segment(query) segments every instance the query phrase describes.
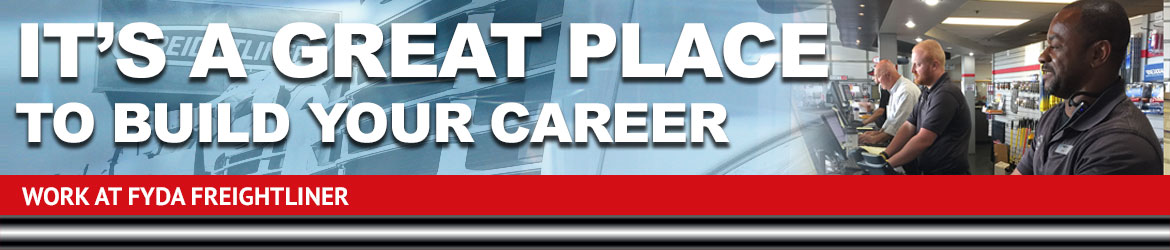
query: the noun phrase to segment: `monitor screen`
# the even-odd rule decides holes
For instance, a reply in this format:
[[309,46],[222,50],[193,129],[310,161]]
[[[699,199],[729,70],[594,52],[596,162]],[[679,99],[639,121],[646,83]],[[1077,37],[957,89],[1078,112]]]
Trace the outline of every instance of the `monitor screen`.
[[842,145],[847,141],[847,136],[845,131],[840,120],[832,114],[827,114],[822,116],[823,119],[830,129],[836,138],[837,142]]
[[842,107],[849,107],[849,104],[852,100],[852,96],[850,92],[849,85],[844,83],[838,83],[834,84],[837,94],[839,98],[839,105]]

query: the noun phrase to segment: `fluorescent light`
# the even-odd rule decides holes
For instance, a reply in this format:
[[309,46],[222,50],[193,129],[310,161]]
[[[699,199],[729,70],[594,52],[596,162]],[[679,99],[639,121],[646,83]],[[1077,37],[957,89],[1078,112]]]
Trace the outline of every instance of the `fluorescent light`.
[[1075,0],[983,0],[986,1],[1011,2],[1037,3],[1045,3],[1062,4],[1066,4],[1071,3],[1077,1]]
[[942,22],[943,24],[966,25],[996,26],[1016,26],[1028,22],[1028,19],[997,18],[986,18],[964,17],[949,17]]
[[921,42],[924,40],[920,37],[918,37],[914,40],[917,42]]
[[917,25],[911,20],[907,20],[909,21],[905,23],[906,27],[911,28],[913,28]]
[[971,52],[970,51],[969,56],[974,56],[974,54],[975,53]]
[[934,6],[938,4],[939,2],[939,0],[923,0],[923,2],[929,6]]

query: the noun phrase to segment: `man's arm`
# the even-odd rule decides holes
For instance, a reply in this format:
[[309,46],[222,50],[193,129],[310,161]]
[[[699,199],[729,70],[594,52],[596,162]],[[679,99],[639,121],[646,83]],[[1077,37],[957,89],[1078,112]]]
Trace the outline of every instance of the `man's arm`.
[[910,162],[917,157],[929,147],[931,146],[937,137],[937,133],[924,128],[919,130],[919,132],[911,138],[905,144],[897,154],[892,155],[887,162],[892,166],[900,166]]
[[[926,106],[920,106],[924,103],[919,103],[919,107],[927,112],[922,113],[923,117],[917,117],[918,111],[908,119],[917,119],[921,121],[916,123],[917,134],[913,135],[895,154],[891,155],[887,162],[893,166],[899,166],[909,163],[912,159],[916,158],[932,145],[938,137],[938,132],[944,131],[951,125],[959,107],[959,103],[964,101],[948,96],[944,96]],[[900,129],[899,138],[903,132]]]
[[890,135],[883,132],[878,132],[864,138],[863,138],[861,142],[865,144],[877,144],[891,140],[894,137]]
[[876,144],[890,141],[893,137],[893,136],[881,131],[869,131],[859,136],[859,141],[863,144]]
[[873,111],[870,116],[862,121],[862,125],[865,125],[876,122],[877,118],[885,114],[885,108],[877,108],[879,109]]
[[915,126],[908,122],[904,122],[902,126],[898,130],[898,131],[884,152],[888,155],[893,155],[898,153],[902,148],[912,137]]
[[1074,170],[1074,174],[1081,175],[1163,175],[1161,151],[1155,143],[1135,133],[1125,132],[1116,132],[1114,133],[1103,134],[1098,138],[1088,143],[1088,147],[1084,150],[1085,154],[1078,161]]
[[1026,174],[1030,175],[1034,173],[1032,164],[1034,155],[1034,146],[1030,145],[1025,147],[1023,154],[1016,167],[1010,175],[1021,175]]

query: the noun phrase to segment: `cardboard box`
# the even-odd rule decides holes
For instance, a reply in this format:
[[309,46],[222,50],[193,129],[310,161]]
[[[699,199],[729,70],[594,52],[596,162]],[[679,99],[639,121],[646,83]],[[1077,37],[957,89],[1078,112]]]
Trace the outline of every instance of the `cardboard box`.
[[1003,162],[998,162],[994,165],[994,169],[993,174],[996,175],[1007,175],[1011,173],[1006,170],[1011,166],[1009,163]]
[[1010,146],[1005,144],[994,144],[994,154],[996,162],[1010,162]]

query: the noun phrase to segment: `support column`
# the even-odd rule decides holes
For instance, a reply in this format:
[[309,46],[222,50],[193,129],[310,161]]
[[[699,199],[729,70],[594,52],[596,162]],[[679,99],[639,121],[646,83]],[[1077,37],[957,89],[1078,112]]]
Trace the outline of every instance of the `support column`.
[[975,121],[978,111],[974,110],[975,102],[978,92],[977,85],[975,81],[976,72],[975,67],[975,60],[973,56],[961,56],[960,68],[962,73],[961,80],[962,91],[964,94],[964,98],[970,110],[969,111],[971,118],[971,122],[970,126],[972,130],[969,140],[968,154],[973,155],[976,151],[975,138],[976,138],[975,134],[981,131],[975,131],[976,126]]
[[878,35],[878,55],[880,59],[885,60],[889,60],[896,63],[897,53],[897,33],[882,33]]

